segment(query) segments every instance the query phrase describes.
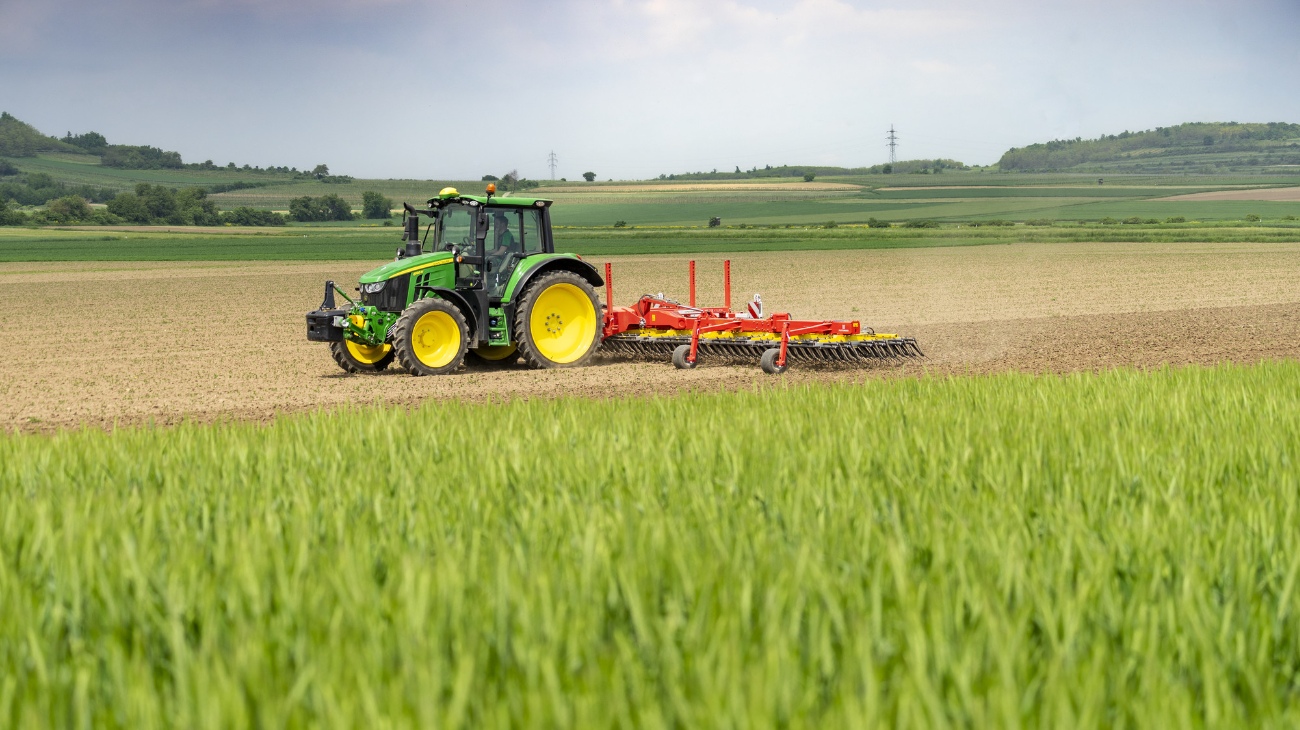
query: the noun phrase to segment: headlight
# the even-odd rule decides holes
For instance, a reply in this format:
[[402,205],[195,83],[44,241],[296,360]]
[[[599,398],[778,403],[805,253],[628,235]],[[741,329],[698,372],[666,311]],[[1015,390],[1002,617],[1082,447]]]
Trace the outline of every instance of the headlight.
[[369,294],[374,294],[382,291],[386,284],[386,282],[380,281],[382,282],[371,283],[362,285],[362,292]]

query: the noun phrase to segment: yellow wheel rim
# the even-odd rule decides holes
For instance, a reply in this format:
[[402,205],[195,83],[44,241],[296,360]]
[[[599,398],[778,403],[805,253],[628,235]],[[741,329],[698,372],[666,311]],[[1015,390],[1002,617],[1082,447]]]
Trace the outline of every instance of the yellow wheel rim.
[[437,311],[430,311],[421,316],[415,323],[411,331],[411,341],[413,354],[424,365],[431,368],[443,367],[451,363],[460,350],[460,331],[454,319],[447,312]]
[[501,361],[514,355],[517,351],[517,346],[513,344],[501,346],[481,346],[473,351],[482,359],[490,361]]
[[538,296],[530,315],[530,333],[539,354],[556,363],[564,364],[578,360],[590,349],[596,333],[597,323],[595,308],[584,290],[572,284],[558,283],[549,287]]
[[346,341],[346,346],[349,353],[356,361],[366,365],[374,365],[381,361],[390,352],[391,346],[386,344],[374,346],[356,343],[351,341]]

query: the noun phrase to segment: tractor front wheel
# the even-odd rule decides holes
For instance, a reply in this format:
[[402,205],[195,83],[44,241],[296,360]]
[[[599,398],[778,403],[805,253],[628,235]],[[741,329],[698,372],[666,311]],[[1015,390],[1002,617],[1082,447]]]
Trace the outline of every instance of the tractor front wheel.
[[578,275],[566,270],[543,275],[524,292],[515,316],[514,331],[519,353],[528,365],[535,368],[565,368],[585,365],[596,351],[600,341],[601,326],[596,294],[590,283]]
[[459,368],[464,359],[468,341],[468,329],[465,317],[458,308],[445,300],[430,298],[418,301],[406,309],[394,324],[392,338],[398,361],[412,375],[439,375],[449,373]]
[[330,342],[331,355],[340,368],[349,373],[378,372],[387,369],[394,359],[393,348],[387,344],[375,346],[366,345],[349,341]]

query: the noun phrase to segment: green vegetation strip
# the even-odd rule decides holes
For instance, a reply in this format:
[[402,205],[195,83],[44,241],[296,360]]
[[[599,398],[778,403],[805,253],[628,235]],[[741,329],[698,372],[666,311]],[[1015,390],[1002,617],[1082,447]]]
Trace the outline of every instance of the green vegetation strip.
[[[1050,225],[982,226],[947,224],[932,228],[872,228],[842,225],[696,228],[563,228],[555,230],[556,250],[592,256],[819,250],[859,250],[1034,243],[1121,242],[1142,243],[1221,243],[1300,242],[1300,223],[1280,221],[1270,224],[1208,224],[1078,225],[1059,223]],[[243,233],[84,231],[25,229],[0,229],[0,262],[50,261],[391,260],[400,244],[400,231],[394,228],[346,228],[314,226],[283,228],[274,232]]]
[[1034,726],[1295,725],[1300,691],[1300,363],[1149,372],[902,380],[635,400],[428,404],[415,410],[364,408],[283,418],[270,425],[233,424],[0,438],[0,725],[9,726],[573,726]]

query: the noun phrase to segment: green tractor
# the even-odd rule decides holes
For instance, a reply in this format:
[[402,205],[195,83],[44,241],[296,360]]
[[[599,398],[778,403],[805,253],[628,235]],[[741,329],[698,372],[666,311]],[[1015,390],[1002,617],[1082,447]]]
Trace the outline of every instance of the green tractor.
[[[421,210],[405,204],[403,244],[394,261],[363,274],[355,301],[331,281],[326,283],[322,307],[307,314],[308,340],[328,343],[334,360],[348,373],[379,372],[396,361],[412,375],[446,374],[457,370],[467,359],[476,364],[509,364],[521,359],[534,369],[582,366],[593,356],[601,341],[601,306],[594,290],[604,284],[596,269],[573,254],[555,254],[551,230],[549,200],[494,196],[495,187],[490,185],[485,196],[460,195],[454,188],[445,188]],[[432,219],[421,239],[420,215]],[[336,306],[335,291],[351,306]]]

